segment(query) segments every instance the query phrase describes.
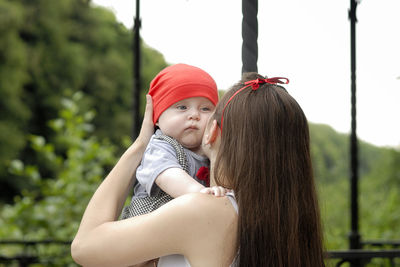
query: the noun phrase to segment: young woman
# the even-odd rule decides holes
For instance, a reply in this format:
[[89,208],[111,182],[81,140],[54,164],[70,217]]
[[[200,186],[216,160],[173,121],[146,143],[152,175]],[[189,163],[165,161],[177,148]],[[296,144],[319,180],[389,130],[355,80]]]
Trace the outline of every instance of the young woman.
[[266,78],[251,72],[223,96],[207,125],[203,139],[203,148],[211,163],[211,185],[220,185],[233,190],[234,194],[218,198],[212,195],[193,193],[176,198],[152,213],[120,221],[117,220],[133,175],[153,131],[151,119],[151,102],[149,98],[141,133],[138,138],[124,154],[111,172],[98,189],[89,203],[72,246],[72,255],[76,262],[85,266],[124,266],[136,264],[160,257],[159,266],[324,266],[320,218],[310,159],[308,125],[304,114],[297,102],[277,83],[284,83],[288,79],[280,78]]

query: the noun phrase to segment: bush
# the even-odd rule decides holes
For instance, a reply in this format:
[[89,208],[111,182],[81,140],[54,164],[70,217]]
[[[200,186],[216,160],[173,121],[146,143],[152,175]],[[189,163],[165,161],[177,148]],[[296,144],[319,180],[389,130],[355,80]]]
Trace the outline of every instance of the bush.
[[[33,185],[31,190],[24,190],[21,196],[15,197],[14,205],[4,205],[1,211],[0,224],[0,239],[37,240],[72,240],[78,228],[81,217],[88,202],[107,171],[115,162],[115,148],[105,141],[99,141],[91,134],[93,127],[90,123],[95,113],[91,111],[81,114],[79,104],[83,94],[79,92],[68,98],[62,99],[63,107],[58,118],[49,122],[49,126],[55,131],[56,137],[54,143],[48,143],[42,136],[30,135],[30,143],[37,156],[45,160],[56,168],[56,177],[42,177],[38,166],[26,165],[21,160],[12,160],[9,169],[12,174],[21,177],[28,183]],[[73,263],[69,255],[62,264]],[[21,252],[11,248],[4,253],[16,253]],[[56,248],[50,248],[53,253],[64,253]]]

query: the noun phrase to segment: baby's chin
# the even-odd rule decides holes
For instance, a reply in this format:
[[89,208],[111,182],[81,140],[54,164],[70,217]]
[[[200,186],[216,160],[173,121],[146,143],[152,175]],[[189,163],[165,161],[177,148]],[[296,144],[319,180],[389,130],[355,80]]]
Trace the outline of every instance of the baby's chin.
[[180,142],[184,147],[192,151],[197,154],[205,156],[203,155],[205,155],[202,147],[201,142],[192,143],[186,142]]
[[202,146],[200,146],[195,150],[197,151],[191,150],[194,152],[199,155],[203,156],[207,156],[205,152],[206,151],[204,151]]

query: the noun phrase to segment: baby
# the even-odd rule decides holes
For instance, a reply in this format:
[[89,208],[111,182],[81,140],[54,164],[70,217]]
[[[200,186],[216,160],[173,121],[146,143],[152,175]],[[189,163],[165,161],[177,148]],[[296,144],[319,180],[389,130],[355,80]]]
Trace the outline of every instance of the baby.
[[218,92],[216,84],[212,77],[200,68],[184,64],[176,64],[163,69],[153,80],[150,85],[149,93],[152,97],[153,103],[153,121],[157,129],[150,141],[143,156],[141,164],[137,169],[136,176],[138,182],[134,189],[134,193],[131,204],[124,209],[122,219],[151,212],[172,199],[187,193],[198,192],[209,186],[208,170],[209,164],[208,158],[203,155],[201,145],[203,134],[208,120],[218,101]]

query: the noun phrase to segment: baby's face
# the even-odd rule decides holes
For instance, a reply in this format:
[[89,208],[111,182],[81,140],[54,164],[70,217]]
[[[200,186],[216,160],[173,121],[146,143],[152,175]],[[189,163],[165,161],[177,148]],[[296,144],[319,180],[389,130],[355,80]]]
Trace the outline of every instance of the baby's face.
[[157,123],[156,124],[164,134],[172,137],[176,139],[185,147],[195,152],[200,152],[202,139],[207,122],[215,107],[211,101],[204,97],[191,97],[173,104],[161,114]]

